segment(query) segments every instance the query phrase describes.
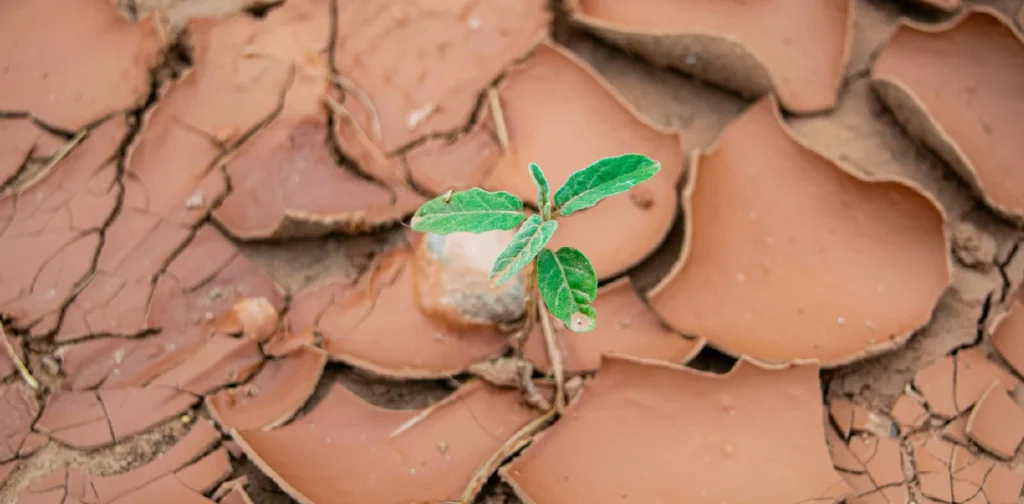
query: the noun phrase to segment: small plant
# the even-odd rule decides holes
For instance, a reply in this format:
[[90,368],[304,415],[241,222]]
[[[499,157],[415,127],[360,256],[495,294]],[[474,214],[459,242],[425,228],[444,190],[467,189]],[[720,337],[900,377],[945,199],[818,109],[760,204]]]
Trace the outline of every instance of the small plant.
[[[521,354],[522,345],[539,315],[556,387],[556,403],[551,412],[561,411],[565,404],[562,360],[548,314],[558,319],[569,329],[579,333],[591,331],[596,325],[597,314],[593,306],[597,294],[598,278],[590,261],[583,252],[572,247],[563,247],[555,251],[545,247],[557,229],[559,219],[594,206],[603,199],[627,191],[634,186],[653,177],[660,169],[660,163],[640,154],[628,154],[602,159],[570,175],[564,184],[552,195],[549,184],[541,168],[532,162],[528,167],[530,176],[537,188],[537,213],[527,214],[522,200],[508,192],[490,192],[477,188],[461,191],[450,191],[423,204],[412,217],[411,226],[416,231],[443,234],[458,232],[478,233],[519,228],[507,246],[495,261],[489,276],[494,286],[502,285],[528,266],[533,266],[528,283],[527,314],[524,325],[517,338],[516,354]],[[523,384],[528,392],[532,383]]]
[[[495,286],[502,285],[533,262],[533,282],[550,313],[575,332],[588,332],[596,326],[596,313],[592,305],[597,295],[598,279],[590,261],[583,252],[570,246],[553,251],[545,247],[558,227],[558,219],[594,206],[604,198],[624,192],[655,175],[660,169],[660,164],[643,155],[627,154],[603,159],[570,175],[564,184],[551,196],[549,183],[540,167],[532,162],[529,166],[529,173],[538,190],[537,201],[539,213],[527,216],[522,199],[506,192],[490,192],[477,188],[461,191],[451,191],[427,202],[418,209],[411,221],[413,230],[441,234],[460,232],[479,233],[497,230],[510,230],[522,224],[508,245],[495,261],[490,276]],[[531,296],[532,302],[536,302],[536,296]]]

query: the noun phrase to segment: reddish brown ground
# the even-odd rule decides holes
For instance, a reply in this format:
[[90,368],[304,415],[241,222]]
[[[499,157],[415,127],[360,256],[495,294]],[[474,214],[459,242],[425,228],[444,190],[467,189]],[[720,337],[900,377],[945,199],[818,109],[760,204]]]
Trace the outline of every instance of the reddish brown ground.
[[[586,0],[291,0],[268,7],[252,0],[8,0],[0,5],[0,312],[7,332],[44,386],[36,393],[25,387],[5,353],[0,358],[0,503],[151,502],[399,502],[456,500],[474,473],[507,437],[539,416],[512,392],[475,381],[465,370],[506,350],[497,327],[448,327],[419,314],[412,296],[416,239],[401,222],[423,201],[448,189],[479,185],[533,198],[524,167],[538,161],[556,185],[587,161],[637,149],[665,164],[656,180],[563,221],[557,245],[575,244],[592,256],[601,279],[598,330],[588,336],[560,332],[569,372],[583,376],[582,391],[567,413],[512,462],[484,474],[476,503],[709,501],[784,503],[845,496],[848,503],[1018,503],[1024,487],[1024,265],[1022,221],[1024,132],[1024,0],[963,0],[965,8],[984,8],[932,46],[929,30],[956,26],[958,1],[838,0],[817,25],[806,8],[759,26],[763,12],[698,0],[638,0],[624,13],[617,2]],[[760,47],[719,66],[737,43],[691,36],[705,30]],[[536,330],[525,354],[543,373],[550,366]],[[774,84],[782,100],[755,99]],[[703,9],[700,16],[675,21],[682,9]],[[602,361],[609,350],[628,355]]]

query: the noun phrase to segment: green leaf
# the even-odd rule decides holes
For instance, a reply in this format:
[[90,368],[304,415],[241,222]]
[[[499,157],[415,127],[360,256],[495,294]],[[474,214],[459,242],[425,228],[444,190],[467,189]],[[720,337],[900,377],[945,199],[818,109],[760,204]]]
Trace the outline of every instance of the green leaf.
[[627,154],[621,156],[602,159],[584,169],[572,174],[554,195],[554,202],[558,214],[565,216],[593,206],[603,199],[626,191],[636,185],[653,177],[660,169],[660,163],[643,155],[635,154]]
[[533,182],[538,189],[537,206],[543,210],[549,203],[550,199],[550,186],[545,175],[538,165],[534,163],[530,163],[529,166],[530,175]]
[[532,215],[523,225],[511,240],[509,244],[496,260],[490,275],[491,280],[498,279],[493,285],[498,286],[503,284],[532,261],[535,256],[540,252],[549,240],[557,227],[557,221],[545,221],[538,215]]
[[597,296],[598,279],[590,261],[581,251],[570,247],[563,247],[556,252],[546,249],[541,251],[538,256],[538,286],[541,294],[550,313],[575,332],[588,332],[595,327],[596,313],[591,305]]
[[437,197],[423,204],[416,212],[411,221],[411,226],[415,231],[442,234],[460,232],[479,233],[496,230],[512,230],[526,218],[523,202],[515,196],[506,192],[490,192],[477,188],[456,192]]

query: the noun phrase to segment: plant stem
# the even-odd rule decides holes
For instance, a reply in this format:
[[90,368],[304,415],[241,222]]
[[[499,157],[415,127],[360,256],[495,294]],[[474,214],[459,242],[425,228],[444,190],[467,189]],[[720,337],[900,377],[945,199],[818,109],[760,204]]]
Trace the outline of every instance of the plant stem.
[[566,404],[564,391],[565,385],[563,362],[555,331],[552,325],[548,311],[543,301],[540,296],[538,287],[536,294],[537,300],[537,308],[541,321],[542,330],[544,337],[551,369],[554,376],[556,391],[554,408],[557,413],[561,414]]
[[19,371],[24,381],[34,390],[38,390],[40,384],[32,375],[10,342],[5,331],[0,324],[0,340],[2,340],[8,354],[11,359]]
[[[535,325],[535,321],[537,312],[537,305],[540,301],[539,296],[539,291],[536,284],[536,271],[528,276],[525,290],[527,298],[526,309],[526,314],[523,325],[514,337],[514,352],[517,357],[523,357],[523,348]],[[532,267],[536,270],[536,259],[532,263]]]

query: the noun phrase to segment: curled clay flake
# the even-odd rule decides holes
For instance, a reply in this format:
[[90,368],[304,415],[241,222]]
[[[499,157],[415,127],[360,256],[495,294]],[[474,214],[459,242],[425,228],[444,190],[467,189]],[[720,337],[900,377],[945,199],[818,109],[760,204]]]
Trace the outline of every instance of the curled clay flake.
[[1024,412],[1006,392],[999,382],[994,382],[984,394],[968,418],[966,432],[970,438],[984,448],[1000,457],[1009,459],[1013,457],[1024,438]]
[[913,380],[914,388],[919,391],[926,401],[928,409],[931,413],[947,418],[955,417],[959,412],[955,402],[954,375],[956,365],[954,356],[950,355],[941,358],[917,372]]
[[754,104],[727,128],[710,151],[694,154],[691,177],[683,193],[687,232],[682,255],[672,271],[650,294],[652,308],[676,330],[704,337],[729,352],[767,362],[817,361],[827,365],[840,364],[901,345],[913,331],[927,323],[935,305],[951,280],[942,212],[931,199],[904,182],[864,180],[795,140],[781,122],[774,99],[768,97]]
[[306,402],[315,390],[327,361],[326,353],[314,347],[302,346],[283,358],[267,361],[253,380],[241,386],[220,391],[206,398],[206,405],[211,414],[224,429],[250,430],[259,429],[270,429],[282,424],[292,417]]
[[798,113],[820,112],[834,107],[849,55],[853,35],[854,1],[779,0],[755,2],[721,2],[713,0],[645,0],[627,3],[610,0],[572,0],[569,8],[575,19],[603,38],[662,65],[667,65],[750,96],[759,96],[775,90],[786,109]]
[[404,247],[382,254],[355,287],[346,287],[345,296],[340,296],[320,315],[318,329],[324,338],[324,348],[333,359],[341,360],[382,375],[401,377],[444,377],[461,372],[471,363],[496,357],[506,348],[505,338],[497,330],[481,329],[456,331],[434,322],[421,312],[417,305],[414,282],[413,253]]
[[1019,159],[1024,157],[1024,146],[1018,140],[1018,133],[1024,126],[1024,40],[1001,14],[986,8],[973,8],[954,19],[940,25],[923,25],[904,21],[880,54],[871,72],[873,85],[900,123],[913,135],[919,138],[955,169],[993,209],[1019,222],[1024,222],[1024,170],[1020,169]]
[[[659,362],[608,356],[580,398],[566,410],[565,418],[537,437],[518,459],[502,469],[502,475],[526,502],[676,502],[699,503],[742,502],[801,502],[839,497],[848,489],[833,469],[826,444],[817,367],[799,366],[770,371],[743,360],[727,375],[714,375]],[[773,418],[767,424],[758,419]],[[800,478],[785,477],[800,473]]]
[[218,334],[213,337],[198,351],[186,359],[178,366],[152,381],[152,385],[164,385],[202,396],[224,386],[246,381],[263,361],[258,342],[252,339],[236,338]]
[[330,71],[325,66],[319,76],[297,75],[286,95],[282,111],[234,154],[226,164],[226,170],[231,180],[232,190],[214,216],[234,235],[244,239],[265,238],[279,236],[308,236],[326,234],[333,231],[362,232],[392,223],[413,212],[423,200],[394,175],[376,180],[349,167],[339,166],[329,149],[327,117],[323,105],[328,86],[325,75]]
[[[655,359],[684,364],[704,347],[704,341],[685,338],[664,326],[651,311],[633,288],[631,281],[627,276],[601,288],[593,305],[599,316],[595,329],[588,333],[581,334],[556,327],[564,361],[565,372],[580,372],[595,371],[600,367],[602,354],[611,353],[633,357]],[[542,371],[547,371],[550,365],[539,326],[529,337],[524,348],[524,355]]]
[[1002,315],[996,324],[991,338],[993,346],[999,353],[1019,374],[1024,375],[1024,298],[1019,295],[1013,297],[1009,311]]
[[981,398],[992,383],[998,381],[1006,392],[1011,392],[1020,382],[1009,372],[990,360],[978,346],[959,351],[956,355],[957,370],[956,375],[955,400],[958,412],[964,412],[977,402]]
[[534,161],[545,171],[552,187],[560,187],[570,175],[599,159],[631,152],[643,154],[661,163],[661,171],[636,191],[648,191],[645,204],[637,204],[628,192],[608,198],[599,205],[559,220],[559,229],[548,245],[553,251],[566,245],[578,248],[590,259],[599,278],[608,279],[639,263],[659,246],[669,231],[676,214],[677,192],[675,188],[683,166],[682,138],[678,132],[657,127],[642,117],[595,72],[579,59],[549,42],[541,46],[524,62],[508,73],[500,91],[501,105],[510,148],[483,184],[487,189],[508,191],[526,201],[535,202],[537,194],[525,166]]
[[[475,472],[502,443],[537,416],[536,411],[520,404],[518,391],[497,389],[475,381],[463,386],[413,426],[395,437],[389,435],[421,411],[389,410],[370,405],[340,385],[335,385],[311,412],[287,425],[271,430],[232,431],[232,435],[256,464],[295,499],[301,502],[357,502],[392,503],[457,501]],[[438,449],[443,441],[446,450]]]
[[0,110],[29,112],[44,123],[68,130],[76,130],[103,117],[123,111],[141,102],[149,92],[151,67],[156,65],[161,49],[153,19],[147,19],[133,25],[121,16],[113,4],[105,0],[83,0],[66,4],[59,0],[15,0],[6,2],[0,8],[0,60],[4,61],[4,71],[0,79]]

